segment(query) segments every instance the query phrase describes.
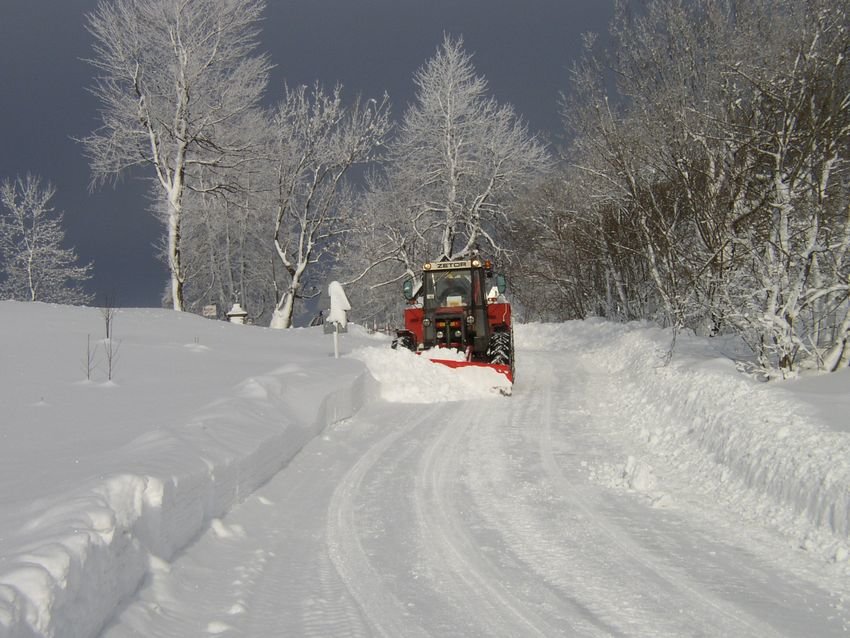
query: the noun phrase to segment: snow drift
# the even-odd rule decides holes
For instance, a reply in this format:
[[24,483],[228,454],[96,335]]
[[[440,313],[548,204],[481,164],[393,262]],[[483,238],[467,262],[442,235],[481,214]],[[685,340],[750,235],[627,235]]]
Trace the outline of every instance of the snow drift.
[[[808,521],[808,527],[829,535],[823,542],[828,550],[843,556],[850,536],[850,437],[844,430],[848,421],[847,412],[818,409],[792,392],[795,382],[761,383],[737,371],[729,355],[735,343],[680,334],[673,343],[671,331],[637,323],[626,325],[589,321],[554,325],[524,325],[517,329],[518,348],[561,350],[585,357],[608,372],[607,387],[599,389],[638,440],[671,467],[683,467],[714,497],[741,501],[759,495],[763,502],[753,505],[740,504],[756,517],[780,524],[780,508]],[[836,401],[845,406],[850,389],[836,389]],[[746,487],[746,491],[723,488],[732,483]],[[821,395],[814,399],[821,404],[829,399]],[[643,467],[632,458],[632,468]],[[842,370],[845,381],[850,377]]]
[[[3,302],[0,308],[8,327],[2,348],[19,367],[6,375],[3,396],[18,418],[5,422],[3,438],[21,445],[6,445],[0,456],[6,470],[25,474],[17,482],[22,492],[6,491],[16,483],[6,480],[0,503],[0,636],[93,636],[145,578],[151,561],[168,561],[221,515],[271,477],[326,425],[351,416],[373,393],[373,383],[358,361],[329,359],[328,341],[318,329],[279,332],[224,324],[186,315],[156,311],[120,311],[115,324],[116,339],[124,337],[115,382],[81,381],[86,332],[98,330],[98,310]],[[111,393],[124,393],[128,408],[144,406],[142,414],[123,413],[130,425],[112,421],[117,416],[99,403]],[[63,455],[69,448],[88,466],[70,481],[63,474]],[[46,441],[27,447],[23,442],[42,437],[41,429],[63,441],[62,450]],[[363,345],[374,342],[354,326],[351,341]],[[33,403],[26,401],[33,388],[45,396]],[[61,404],[61,410],[47,411],[53,403]],[[45,413],[63,422],[48,422]],[[265,374],[255,374],[276,361]]]

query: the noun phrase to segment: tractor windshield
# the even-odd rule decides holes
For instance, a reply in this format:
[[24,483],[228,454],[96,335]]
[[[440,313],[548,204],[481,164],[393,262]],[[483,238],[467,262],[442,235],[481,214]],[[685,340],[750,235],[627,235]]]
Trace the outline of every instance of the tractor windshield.
[[470,270],[450,270],[448,271],[430,272],[425,275],[425,307],[462,307],[471,304],[471,281]]

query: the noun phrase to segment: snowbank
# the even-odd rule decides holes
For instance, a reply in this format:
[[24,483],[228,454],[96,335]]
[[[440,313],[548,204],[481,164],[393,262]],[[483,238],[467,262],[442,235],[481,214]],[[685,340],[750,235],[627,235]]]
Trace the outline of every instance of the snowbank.
[[[280,332],[226,324],[161,311],[121,310],[115,321],[115,334],[124,341],[114,381],[81,379],[86,334],[99,329],[97,310],[2,302],[0,312],[8,328],[2,343],[18,370],[5,372],[3,402],[15,418],[5,422],[0,462],[5,469],[0,509],[0,637],[48,636],[79,637],[95,635],[118,606],[138,588],[153,562],[169,560],[220,516],[280,470],[297,451],[327,425],[350,416],[377,391],[362,364],[354,358],[334,360],[321,329]],[[374,343],[355,325],[344,343]],[[117,393],[123,410],[113,411],[108,403]],[[32,402],[33,392],[44,396]]]
[[[834,552],[842,554],[850,537],[850,437],[845,431],[848,413],[824,411],[788,391],[786,384],[760,383],[738,372],[730,358],[720,353],[729,343],[679,334],[671,355],[672,333],[643,324],[621,325],[591,321],[554,325],[517,326],[518,348],[572,351],[607,371],[607,386],[599,391],[615,403],[613,410],[627,418],[626,424],[649,449],[672,466],[686,469],[709,492],[739,495],[742,500],[753,492],[798,517],[804,517],[810,527],[832,536]],[[838,385],[834,389],[836,401],[845,405],[850,388]],[[755,517],[772,517],[763,503],[749,506]],[[746,487],[746,491],[724,488],[733,483]],[[842,422],[829,423],[830,416]],[[631,458],[633,467],[642,467]],[[828,401],[822,393],[818,401]]]
[[354,351],[352,355],[366,362],[372,376],[379,382],[381,398],[389,402],[430,403],[446,401],[457,401],[498,395],[500,388],[508,389],[511,385],[504,376],[490,368],[474,366],[451,368],[429,360],[434,358],[463,361],[465,357],[446,350],[428,352],[418,355],[406,349],[391,350],[385,347],[370,347]]

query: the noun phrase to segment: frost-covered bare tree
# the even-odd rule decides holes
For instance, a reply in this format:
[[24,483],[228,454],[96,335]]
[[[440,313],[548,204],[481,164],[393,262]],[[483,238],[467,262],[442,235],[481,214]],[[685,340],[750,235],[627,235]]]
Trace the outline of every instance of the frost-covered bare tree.
[[509,223],[511,199],[545,170],[550,160],[546,147],[532,135],[510,105],[500,104],[489,95],[486,78],[476,74],[471,57],[464,49],[462,39],[445,36],[435,55],[415,73],[416,98],[406,112],[390,156],[391,190],[408,204],[408,211],[398,211],[409,219],[412,236],[425,238],[433,258],[453,259],[468,255],[478,247],[495,252],[503,248],[498,232]]
[[[567,221],[573,234],[595,219],[596,260],[631,316],[650,317],[705,332],[736,331],[753,347],[761,370],[786,376],[802,365],[831,369],[848,364],[848,314],[850,307],[847,162],[850,157],[850,72],[847,4],[816,0],[802,4],[788,0],[652,0],[633,12],[633,2],[620,2],[613,27],[615,51],[606,61],[593,54],[575,68],[573,93],[565,111],[577,137],[568,157],[575,170],[569,176],[571,191],[582,193],[571,216],[550,215],[550,226]],[[643,282],[652,284],[648,295],[632,293]],[[606,68],[613,70],[617,91],[612,91]]]
[[74,249],[64,247],[63,215],[54,209],[51,202],[57,190],[50,184],[43,185],[40,178],[28,174],[25,178],[5,179],[0,187],[0,254],[2,266],[0,278],[0,296],[10,299],[71,304],[87,304],[94,297],[83,290],[83,283],[91,278],[92,264],[80,265]]
[[[200,313],[210,304],[216,304],[218,316],[222,316],[233,303],[237,302],[249,312],[249,321],[267,325],[273,308],[272,253],[270,239],[263,233],[264,223],[263,207],[268,203],[264,196],[269,187],[262,171],[268,160],[266,153],[266,112],[253,108],[222,132],[226,144],[246,149],[243,161],[233,168],[219,166],[211,170],[202,167],[197,173],[197,186],[186,191],[183,201],[183,222],[181,226],[184,310]],[[153,210],[166,223],[169,207],[160,187],[153,194],[156,204]],[[162,259],[167,260],[167,242],[160,242]],[[216,184],[227,184],[226,190],[216,188]],[[170,294],[166,291],[164,303],[170,301]]]
[[[505,239],[512,220],[512,206],[519,194],[545,173],[552,161],[545,146],[532,134],[510,105],[500,104],[489,93],[486,78],[477,74],[470,55],[464,50],[462,39],[445,36],[434,56],[413,75],[417,96],[406,112],[389,149],[384,175],[372,181],[369,193],[361,208],[370,212],[354,239],[358,247],[347,258],[351,279],[366,297],[374,301],[371,310],[394,308],[393,298],[379,289],[418,272],[425,260],[462,258],[478,250],[492,254],[505,250]],[[394,299],[401,298],[394,289]]]
[[581,319],[592,315],[627,320],[641,316],[639,312],[647,286],[645,273],[635,267],[633,256],[634,241],[628,235],[628,226],[603,204],[589,207],[581,186],[581,180],[568,172],[554,175],[517,202],[519,214],[510,236],[511,254],[507,272],[518,285],[512,287],[512,296],[522,317],[529,320],[557,321],[567,319]]
[[318,263],[333,256],[341,241],[357,224],[350,206],[345,205],[343,198],[346,177],[354,166],[366,164],[374,159],[390,127],[387,97],[377,101],[356,99],[350,104],[344,103],[341,86],[327,92],[318,83],[311,87],[287,88],[285,97],[270,116],[269,134],[271,162],[267,172],[272,196],[268,207],[271,223],[269,229],[275,257],[274,284],[276,299],[271,326],[277,328],[291,327],[295,302],[301,296],[305,280]]
[[88,16],[88,28],[94,38],[94,55],[90,62],[99,73],[92,91],[101,101],[101,127],[83,140],[90,161],[95,185],[137,166],[151,167],[165,202],[166,255],[171,274],[170,289],[174,309],[183,311],[186,274],[183,261],[184,200],[187,190],[211,192],[232,190],[224,171],[235,169],[250,158],[244,139],[227,133],[262,98],[271,65],[265,56],[255,54],[264,0],[101,0],[96,10]]
[[403,279],[415,276],[424,262],[433,258],[433,251],[426,246],[425,238],[417,235],[411,221],[416,217],[417,205],[403,192],[395,191],[384,174],[368,175],[366,188],[353,205],[357,213],[358,226],[355,232],[349,234],[341,248],[338,258],[347,289],[358,302],[352,312],[358,321],[385,324],[401,316],[404,302],[398,287]]
[[760,2],[741,7],[738,18],[757,42],[769,39],[770,47],[756,47],[729,72],[728,100],[737,106],[731,134],[738,155],[751,168],[747,173],[749,196],[737,200],[731,241],[743,259],[735,272],[741,285],[728,289],[729,315],[755,348],[763,367],[778,366],[783,376],[805,364],[831,370],[850,364],[850,190],[847,179],[850,156],[850,10],[847,3],[813,2],[802,5],[790,2],[768,22],[764,17],[775,8]]
[[185,308],[193,312],[200,312],[204,306],[215,303],[221,316],[237,301],[248,312],[251,323],[268,324],[274,304],[272,265],[273,250],[269,239],[263,232],[266,225],[262,207],[261,193],[256,192],[257,185],[249,181],[245,190],[233,196],[221,197],[208,193],[189,193],[186,202],[187,215],[184,226],[184,251],[186,280],[184,286]]

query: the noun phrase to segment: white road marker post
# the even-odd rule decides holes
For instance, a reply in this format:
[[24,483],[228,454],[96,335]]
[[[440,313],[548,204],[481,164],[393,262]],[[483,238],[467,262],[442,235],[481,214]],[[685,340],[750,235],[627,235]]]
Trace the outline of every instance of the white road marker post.
[[337,359],[339,358],[339,324],[334,324],[333,340],[334,346],[334,358]]
[[[328,293],[330,300],[330,309],[327,317],[325,320],[326,327],[325,332],[332,332],[334,341],[334,357],[339,359],[339,333],[347,331],[347,313],[351,308],[350,304],[340,283],[336,281],[332,281],[328,287]],[[332,326],[332,330],[328,330],[327,325]]]

